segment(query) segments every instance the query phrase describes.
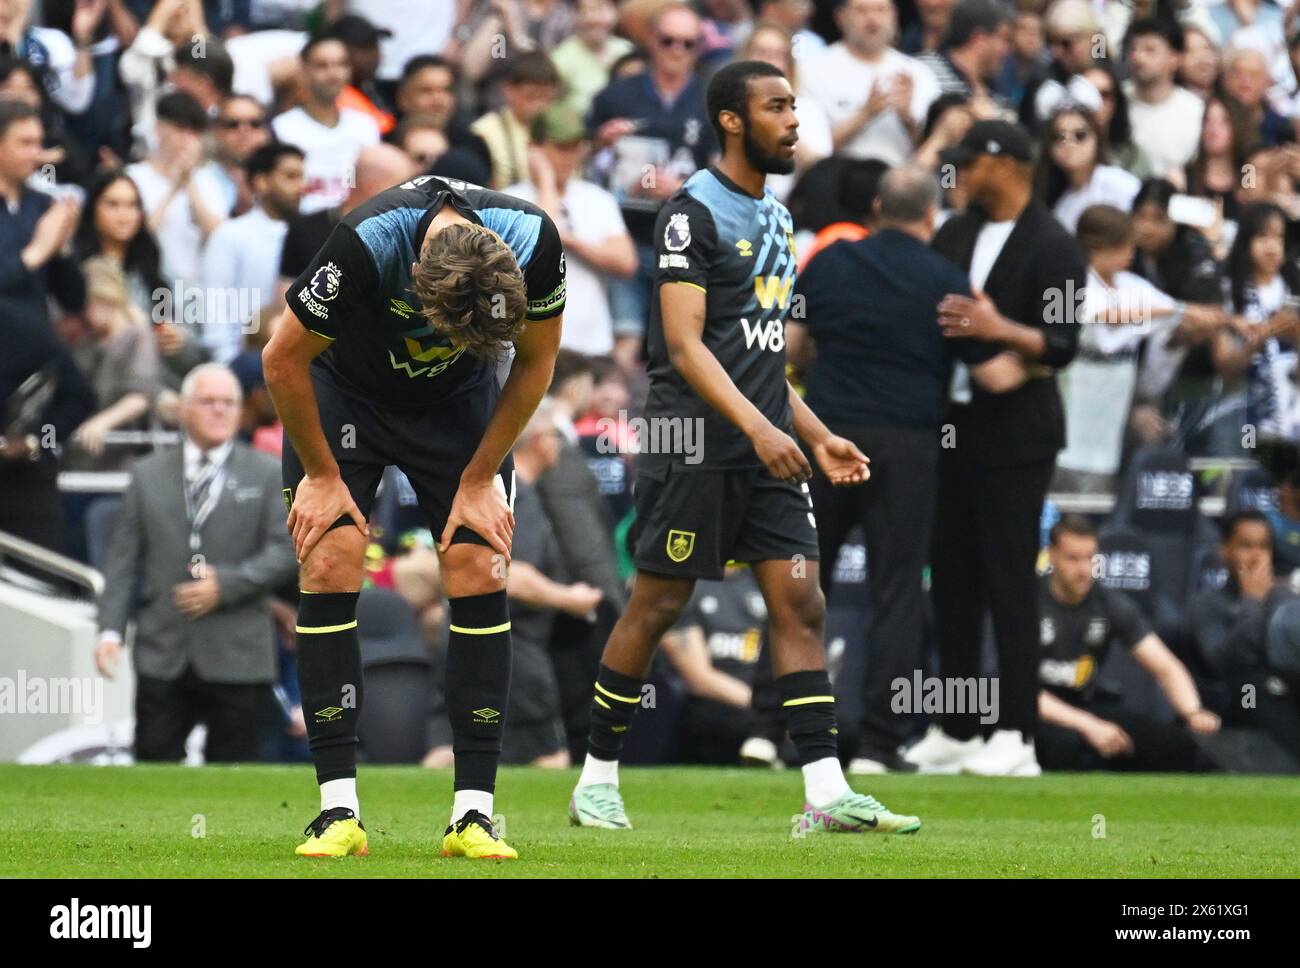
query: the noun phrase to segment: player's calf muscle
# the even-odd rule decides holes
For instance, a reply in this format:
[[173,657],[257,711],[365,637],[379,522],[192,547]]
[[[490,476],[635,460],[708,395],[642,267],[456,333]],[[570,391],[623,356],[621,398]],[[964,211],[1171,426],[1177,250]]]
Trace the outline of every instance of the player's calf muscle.
[[363,578],[363,567],[366,537],[353,527],[343,527],[327,532],[320,540],[300,566],[299,586],[303,591],[316,592],[352,592],[360,589]]

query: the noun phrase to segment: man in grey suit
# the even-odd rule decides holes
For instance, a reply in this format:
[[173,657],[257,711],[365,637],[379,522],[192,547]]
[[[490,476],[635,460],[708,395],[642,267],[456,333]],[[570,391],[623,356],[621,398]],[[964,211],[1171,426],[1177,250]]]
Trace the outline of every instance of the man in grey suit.
[[133,465],[105,568],[105,591],[99,605],[101,633],[95,656],[100,671],[111,678],[119,663],[127,621],[135,620],[134,665],[136,676],[136,760],[181,760],[185,739],[197,721],[207,724],[206,758],[209,762],[255,760],[269,689],[278,674],[268,594],[297,573],[292,543],[285,530],[278,463],[234,440],[241,411],[240,385],[228,367],[206,363],[189,372],[182,386],[181,417],[185,438],[182,447],[158,451]]

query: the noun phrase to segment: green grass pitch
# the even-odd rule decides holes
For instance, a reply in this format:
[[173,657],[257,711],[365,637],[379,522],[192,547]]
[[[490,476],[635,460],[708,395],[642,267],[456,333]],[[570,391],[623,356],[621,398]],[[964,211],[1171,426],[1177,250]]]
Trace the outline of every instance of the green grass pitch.
[[913,837],[843,836],[791,837],[791,819],[801,805],[798,771],[768,772],[679,768],[624,769],[622,786],[635,831],[572,829],[565,810],[576,771],[502,770],[496,808],[521,859],[515,863],[443,859],[438,850],[452,795],[449,773],[402,767],[363,767],[359,783],[371,852],[370,857],[307,861],[291,854],[303,828],[319,811],[310,767],[0,767],[0,876],[75,877],[662,877],[837,876],[850,877],[1295,877],[1300,875],[1300,792],[1296,778],[1227,776],[1051,775],[1038,779],[894,776],[855,779],[856,788],[874,794],[893,809],[920,814],[925,828]]

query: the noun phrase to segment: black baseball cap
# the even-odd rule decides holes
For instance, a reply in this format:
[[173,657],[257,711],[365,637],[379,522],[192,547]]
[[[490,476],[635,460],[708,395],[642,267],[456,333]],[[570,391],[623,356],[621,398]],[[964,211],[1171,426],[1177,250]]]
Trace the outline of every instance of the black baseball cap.
[[1034,145],[1031,136],[1018,124],[995,120],[983,120],[973,124],[963,139],[955,146],[940,153],[941,163],[963,167],[981,155],[1007,155],[1021,162],[1032,162],[1034,158]]
[[392,37],[394,32],[386,28],[377,27],[364,17],[352,14],[348,14],[340,17],[325,27],[322,35],[344,42],[348,47],[363,48],[378,46],[380,39]]

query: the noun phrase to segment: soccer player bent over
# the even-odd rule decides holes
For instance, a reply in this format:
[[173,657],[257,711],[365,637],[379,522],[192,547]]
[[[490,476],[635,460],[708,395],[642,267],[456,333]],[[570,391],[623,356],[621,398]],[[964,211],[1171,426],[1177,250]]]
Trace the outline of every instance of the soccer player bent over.
[[792,89],[782,73],[768,64],[744,60],[716,72],[707,91],[708,110],[724,150],[719,165],[694,174],[662,208],[656,227],[658,268],[648,336],[650,387],[645,416],[651,428],[695,421],[704,428],[702,454],[641,454],[635,489],[636,519],[632,540],[637,571],[631,599],[606,645],[594,690],[587,760],[569,805],[572,823],[605,828],[630,828],[618,787],[617,763],[655,648],[682,611],[697,579],[721,579],[727,560],[751,562],[768,609],[774,673],[793,741],[799,752],[806,793],[802,827],[808,831],[913,833],[921,827],[917,817],[895,815],[874,799],[851,791],[839,764],[836,722],[823,645],[825,603],[818,582],[818,544],[808,487],[811,467],[790,432],[803,439],[830,480],[836,485],[859,485],[868,478],[867,458],[849,441],[832,435],[785,381],[784,327],[796,265],[790,214],[765,185],[766,174],[792,172],[797,129]]
[[[559,342],[565,289],[563,254],[556,227],[538,207],[517,198],[456,182],[421,176],[380,193],[347,215],[335,228],[315,261],[288,289],[288,310],[264,352],[266,381],[284,426],[283,486],[300,572],[298,664],[307,728],[321,794],[321,811],[296,852],[312,857],[367,853],[356,789],[357,726],[362,700],[362,670],[355,612],[367,539],[366,523],[382,473],[394,464],[408,476],[433,534],[440,536],[438,551],[452,618],[447,661],[447,695],[455,756],[455,802],[442,845],[444,856],[515,858],[492,826],[493,795],[510,674],[510,640],[505,581],[513,528],[513,470],[508,453],[548,386]],[[512,342],[515,354],[508,380],[498,385],[496,360]]]

